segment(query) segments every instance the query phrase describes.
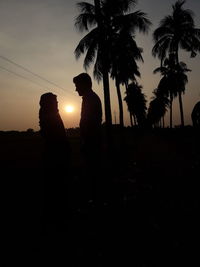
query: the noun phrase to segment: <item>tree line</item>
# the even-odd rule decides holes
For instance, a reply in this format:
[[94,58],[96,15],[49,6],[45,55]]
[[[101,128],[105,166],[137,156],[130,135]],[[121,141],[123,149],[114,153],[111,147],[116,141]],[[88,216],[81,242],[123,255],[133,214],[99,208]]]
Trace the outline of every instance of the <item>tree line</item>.
[[[141,128],[148,126],[152,127],[165,127],[164,117],[169,108],[170,114],[170,128],[172,128],[173,108],[173,100],[178,96],[180,110],[181,126],[184,127],[184,114],[182,96],[185,92],[188,79],[187,72],[191,71],[184,62],[180,60],[179,51],[183,50],[187,51],[191,57],[195,57],[200,50],[200,29],[195,27],[194,18],[194,14],[192,10],[184,8],[185,0],[178,0],[172,6],[172,12],[161,20],[159,26],[153,31],[153,39],[152,56],[159,59],[161,65],[153,71],[154,74],[160,72],[161,78],[157,86],[153,91],[153,96],[148,108],[146,97],[142,91],[142,85],[139,84],[137,79],[142,77],[137,62],[144,62],[142,55],[144,49],[139,47],[136,40],[137,33],[148,33],[152,23],[145,12],[136,9],[137,0],[94,0],[94,4],[86,2],[80,2],[76,4],[80,12],[75,21],[75,27],[81,32],[86,32],[86,34],[79,42],[74,52],[77,60],[85,54],[83,66],[86,71],[93,65],[93,76],[98,82],[103,81],[104,94],[105,114],[106,123],[108,127],[112,124],[111,108],[110,103],[109,78],[114,80],[117,93],[119,108],[119,118],[120,126],[124,127],[123,110],[123,100],[126,102],[130,116],[131,126],[136,125]],[[123,98],[121,94],[121,85],[126,87],[125,97]]]

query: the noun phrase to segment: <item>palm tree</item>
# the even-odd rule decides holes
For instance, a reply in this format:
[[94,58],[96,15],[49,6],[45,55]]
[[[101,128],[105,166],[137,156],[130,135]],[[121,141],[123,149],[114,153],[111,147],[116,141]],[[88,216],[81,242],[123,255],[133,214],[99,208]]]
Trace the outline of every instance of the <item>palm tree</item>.
[[[105,117],[107,132],[108,143],[111,142],[111,130],[110,128],[112,124],[112,120],[110,98],[109,82],[108,71],[108,62],[105,55],[105,45],[107,45],[106,40],[106,32],[104,28],[104,21],[102,21],[103,16],[102,15],[100,1],[98,0],[94,0],[95,5],[85,2],[81,2],[77,3],[77,7],[80,9],[80,13],[77,17],[75,21],[75,25],[80,32],[87,31],[85,32],[89,32],[81,39],[74,52],[76,59],[79,59],[82,54],[86,53],[83,65],[86,71],[87,71],[90,66],[95,60],[97,57],[96,63],[94,69],[94,75],[98,70],[98,65],[101,66],[101,71],[99,71],[103,79]],[[90,27],[93,30],[89,31]]]
[[158,88],[153,91],[154,96],[150,102],[147,114],[147,121],[149,125],[157,125],[159,122],[161,126],[162,125],[163,129],[165,127],[164,118],[165,115],[169,106],[169,99],[164,95],[163,94],[162,90],[159,89],[161,88]]
[[173,77],[173,68],[174,66],[173,61],[168,61],[170,60],[166,59],[165,58],[163,66],[157,68],[153,71],[154,75],[155,73],[160,72],[163,77],[161,79],[158,85],[158,89],[156,90],[160,93],[159,94],[170,99],[169,101],[170,103],[170,128],[172,128],[172,108],[173,100],[177,95],[176,87],[174,86]]
[[[112,20],[112,30],[110,35],[109,42],[111,44],[110,55],[110,70],[111,78],[115,79],[116,88],[118,97],[120,114],[119,112],[120,120],[120,125],[123,126],[123,110],[122,99],[121,95],[120,84],[125,85],[127,90],[129,80],[134,81],[136,76],[140,77],[140,73],[136,61],[143,61],[142,54],[142,49],[137,46],[135,39],[135,31],[138,30],[144,33],[147,33],[151,22],[146,18],[146,14],[140,11],[136,11],[131,13],[127,13],[132,7],[134,8],[137,1],[132,1],[119,1],[119,7],[122,7],[116,12],[111,14]],[[109,1],[112,2],[114,7],[116,5],[116,1]]]
[[116,40],[114,43],[113,48],[111,51],[111,65],[110,74],[112,79],[115,79],[115,83],[117,91],[118,98],[119,104],[119,108],[120,112],[119,113],[120,125],[123,126],[123,107],[120,86],[120,84],[128,86],[127,85],[129,80],[133,81],[134,79],[135,81],[135,75],[139,77],[140,77],[140,73],[136,61],[137,60],[143,61],[142,54],[141,56],[142,49],[137,47],[137,45],[134,39],[129,34],[119,33],[121,34],[116,34]]
[[[153,37],[155,44],[152,50],[153,56],[157,56],[161,61],[161,68],[165,58],[167,58],[169,54],[174,55],[175,63],[178,67],[179,63],[179,48],[183,49],[188,52],[190,52],[191,57],[195,57],[200,50],[200,29],[195,28],[194,19],[193,20],[194,15],[192,11],[188,9],[183,9],[183,5],[185,4],[186,0],[178,0],[172,7],[173,10],[172,15],[165,16],[164,19],[161,20],[160,25],[153,33]],[[181,96],[182,92],[179,91],[179,101],[181,117],[181,123],[184,127],[184,118],[183,113],[182,100]]]
[[123,99],[126,101],[128,109],[130,113],[131,125],[133,126],[132,118],[133,116],[135,125],[138,125],[138,127],[143,128],[145,124],[146,116],[146,109],[147,111],[146,104],[146,97],[142,92],[142,86],[137,83],[137,81],[135,81],[128,85],[128,86],[125,98]]
[[[81,31],[89,31],[89,27],[93,29],[85,36],[81,40],[75,50],[75,55],[77,59],[83,54],[86,53],[84,61],[84,68],[87,70],[94,62],[94,69],[93,73],[95,78],[99,81],[102,79],[105,68],[105,59],[102,47],[99,36],[103,39],[104,49],[106,48],[106,70],[110,71],[112,59],[111,56],[111,52],[115,46],[116,38],[118,36],[122,36],[122,32],[126,32],[130,38],[132,33],[137,29],[142,32],[147,32],[148,28],[151,24],[149,20],[146,18],[146,14],[140,11],[135,11],[135,12],[126,14],[131,8],[135,6],[137,0],[102,0],[98,6],[98,15],[94,5],[84,2],[79,3],[77,4],[80,9],[81,13],[76,19],[75,26]],[[97,27],[97,22],[100,21],[99,16],[101,19],[101,28]],[[117,77],[116,86],[122,81]],[[121,93],[119,94],[120,90],[118,86],[118,99]],[[114,77],[113,72],[112,73],[112,77]],[[107,105],[105,100],[105,106]],[[119,101],[120,104],[120,98]]]
[[[187,69],[187,65],[183,62],[176,63],[174,59],[174,55],[172,53],[169,57],[164,60],[164,64],[160,67],[155,69],[154,73],[160,72],[163,77],[160,81],[157,89],[160,95],[171,98],[170,99],[170,128],[172,128],[172,107],[173,99],[178,96],[179,96],[179,103],[182,111],[183,111],[182,107],[182,103],[181,94],[185,92],[185,86],[188,81],[187,76],[185,73],[191,70]],[[183,113],[181,113],[181,120],[182,126],[184,126],[183,117]]]

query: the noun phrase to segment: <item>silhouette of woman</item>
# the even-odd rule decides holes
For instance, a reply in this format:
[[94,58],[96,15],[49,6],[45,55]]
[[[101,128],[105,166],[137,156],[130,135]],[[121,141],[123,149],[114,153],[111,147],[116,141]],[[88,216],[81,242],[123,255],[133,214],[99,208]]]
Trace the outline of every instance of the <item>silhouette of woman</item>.
[[67,180],[67,174],[71,173],[69,172],[70,164],[70,150],[69,143],[67,137],[65,128],[63,122],[59,113],[58,107],[57,96],[49,92],[41,95],[40,100],[39,121],[40,129],[40,133],[44,141],[44,166],[43,170],[44,190],[44,201],[43,220],[47,226],[49,219],[55,226],[55,223],[60,225],[61,221],[63,221],[64,216],[63,216],[66,211]]
[[43,138],[45,142],[45,154],[46,160],[48,165],[54,168],[54,166],[58,167],[66,166],[67,158],[69,158],[69,144],[67,139],[66,132],[63,122],[59,113],[58,107],[57,96],[51,93],[46,93],[41,96],[40,100],[39,121],[40,129],[40,133]]

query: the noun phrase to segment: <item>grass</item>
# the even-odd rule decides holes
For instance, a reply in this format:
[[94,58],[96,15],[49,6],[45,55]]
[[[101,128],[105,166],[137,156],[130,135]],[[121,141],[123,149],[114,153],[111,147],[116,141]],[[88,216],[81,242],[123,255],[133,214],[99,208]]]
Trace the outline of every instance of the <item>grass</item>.
[[[3,242],[7,257],[7,262],[11,261],[23,263],[28,259],[29,264],[38,265],[38,261],[44,265],[52,264],[60,266],[172,266],[193,265],[199,257],[197,249],[199,221],[198,217],[199,199],[200,145],[199,132],[193,128],[175,129],[155,129],[148,131],[144,131],[137,129],[132,130],[127,128],[121,135],[115,128],[114,135],[114,151],[111,158],[107,157],[99,167],[100,179],[99,196],[103,193],[105,198],[99,206],[94,207],[91,203],[85,204],[84,199],[86,189],[84,177],[81,169],[81,160],[79,150],[79,135],[77,131],[69,131],[68,135],[72,150],[72,168],[70,176],[64,173],[62,177],[69,181],[66,192],[67,204],[61,207],[66,216],[64,224],[58,224],[56,229],[55,223],[49,223],[47,234],[41,234],[41,217],[43,213],[44,188],[42,166],[42,151],[43,143],[39,133],[1,132],[0,137],[1,151],[0,160],[2,173],[1,178],[3,202],[2,212],[4,237]],[[59,197],[55,186],[52,195]]]

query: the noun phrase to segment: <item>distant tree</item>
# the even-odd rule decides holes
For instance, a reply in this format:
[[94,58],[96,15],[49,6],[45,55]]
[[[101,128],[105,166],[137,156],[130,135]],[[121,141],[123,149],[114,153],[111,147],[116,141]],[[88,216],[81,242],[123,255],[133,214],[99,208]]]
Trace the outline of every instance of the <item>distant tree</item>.
[[[196,28],[194,22],[194,14],[191,10],[182,8],[186,1],[182,0],[178,0],[172,7],[173,11],[171,15],[166,16],[161,20],[160,25],[153,33],[153,37],[155,44],[152,50],[153,56],[157,56],[161,61],[161,68],[165,59],[170,55],[174,56],[175,65],[178,67],[179,65],[179,50],[180,48],[190,53],[191,57],[195,57],[198,51],[200,53],[200,29]],[[178,90],[180,110],[181,116],[181,125],[184,126],[184,120],[182,102],[181,96],[184,90]],[[181,68],[180,75],[184,74],[183,73]]]
[[185,86],[188,81],[187,77],[186,72],[190,71],[187,67],[187,65],[183,62],[176,63],[174,56],[174,54],[170,54],[169,57],[164,60],[164,64],[160,67],[155,69],[154,73],[160,72],[163,77],[160,81],[158,87],[158,91],[160,95],[171,98],[170,99],[170,128],[172,128],[172,107],[173,99],[178,96],[179,96],[179,102],[181,118],[181,123],[183,127],[184,125],[184,121],[183,108],[181,94],[185,92]]
[[30,128],[29,128],[25,131],[28,133],[34,133],[34,129]]
[[150,102],[147,114],[147,121],[148,125],[150,125],[159,126],[164,128],[165,127],[164,118],[165,115],[169,106],[169,99],[161,93],[163,92],[158,89],[160,88],[158,88],[153,91],[154,96]]
[[120,125],[123,126],[123,108],[120,85],[126,85],[126,89],[129,80],[135,80],[135,76],[141,77],[140,76],[140,74],[138,66],[136,62],[136,60],[144,61],[143,60],[141,53],[142,53],[142,49],[138,47],[135,41],[130,34],[127,35],[121,32],[114,43],[113,48],[111,51],[111,68],[110,72],[111,78],[115,79],[115,83],[118,97],[120,114]]
[[142,92],[142,86],[137,83],[137,81],[135,81],[128,85],[127,92],[126,90],[126,95],[124,99],[126,101],[128,109],[130,113],[131,125],[133,126],[132,116],[134,118],[134,122],[138,127],[143,128],[145,124],[146,118],[146,109],[147,111],[146,104],[146,98],[144,94]]

